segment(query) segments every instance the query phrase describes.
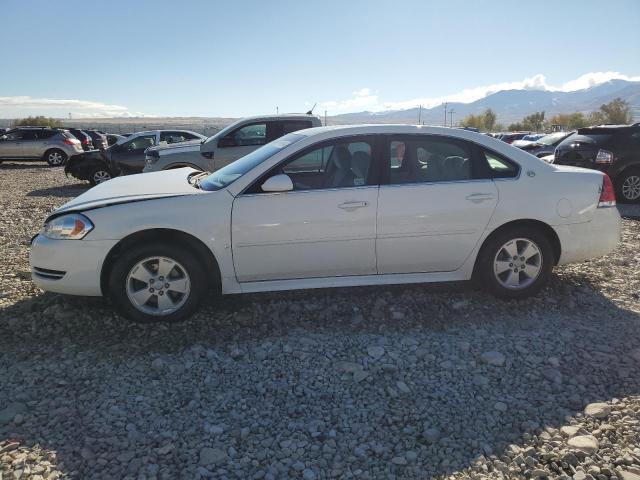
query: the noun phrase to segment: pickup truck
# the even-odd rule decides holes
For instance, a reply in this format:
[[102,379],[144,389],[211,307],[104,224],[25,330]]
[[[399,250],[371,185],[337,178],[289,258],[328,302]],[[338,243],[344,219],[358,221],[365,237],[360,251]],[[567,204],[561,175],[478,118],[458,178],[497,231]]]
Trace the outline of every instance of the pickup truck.
[[150,147],[145,152],[146,157],[143,172],[150,172],[184,167],[188,166],[203,171],[215,171],[244,156],[263,145],[291,132],[309,128],[322,126],[319,117],[308,114],[281,114],[243,118],[228,126],[219,132],[200,143],[193,143]]

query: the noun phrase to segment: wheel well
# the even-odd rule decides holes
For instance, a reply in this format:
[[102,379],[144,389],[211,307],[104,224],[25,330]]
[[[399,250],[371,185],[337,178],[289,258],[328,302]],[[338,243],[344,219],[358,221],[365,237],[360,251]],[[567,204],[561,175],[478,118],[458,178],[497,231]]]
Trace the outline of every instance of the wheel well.
[[620,182],[619,181],[625,173],[630,172],[628,171],[640,172],[640,163],[634,163],[627,166],[616,175],[616,183]]
[[[516,227],[528,227],[537,229],[545,235],[551,244],[554,256],[554,264],[557,264],[560,258],[561,252],[561,244],[558,236],[551,226],[541,221],[530,219],[521,219],[505,223],[497,228],[486,237],[480,250],[480,252],[490,239],[496,235],[508,229]],[[476,258],[474,269],[474,273],[481,255],[479,253]]]
[[199,259],[205,263],[206,272],[213,272],[213,274],[207,276],[210,280],[209,287],[220,288],[221,280],[221,276],[218,264],[213,253],[202,241],[191,235],[181,231],[169,229],[150,229],[131,234],[120,241],[110,250],[103,264],[100,279],[102,292],[106,295],[110,274],[114,264],[122,253],[127,249],[139,244],[147,242],[152,242],[165,241],[173,245],[181,245],[196,255]]

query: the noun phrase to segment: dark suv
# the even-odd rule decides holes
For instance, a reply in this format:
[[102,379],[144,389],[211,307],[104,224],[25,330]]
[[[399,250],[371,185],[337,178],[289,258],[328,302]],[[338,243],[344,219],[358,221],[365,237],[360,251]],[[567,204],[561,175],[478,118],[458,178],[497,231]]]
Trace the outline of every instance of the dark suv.
[[616,196],[619,201],[630,203],[640,203],[640,122],[633,125],[603,125],[578,129],[577,133],[561,142],[555,150],[554,163],[564,165],[569,165],[597,169],[608,174],[613,182],[616,190]]

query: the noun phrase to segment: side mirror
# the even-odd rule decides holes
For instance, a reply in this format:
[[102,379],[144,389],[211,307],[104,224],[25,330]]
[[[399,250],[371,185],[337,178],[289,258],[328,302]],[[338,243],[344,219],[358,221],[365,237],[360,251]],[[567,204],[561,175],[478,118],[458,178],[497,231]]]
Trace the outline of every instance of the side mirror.
[[263,192],[284,192],[293,190],[293,184],[289,176],[285,174],[279,174],[271,177],[262,184],[261,188]]

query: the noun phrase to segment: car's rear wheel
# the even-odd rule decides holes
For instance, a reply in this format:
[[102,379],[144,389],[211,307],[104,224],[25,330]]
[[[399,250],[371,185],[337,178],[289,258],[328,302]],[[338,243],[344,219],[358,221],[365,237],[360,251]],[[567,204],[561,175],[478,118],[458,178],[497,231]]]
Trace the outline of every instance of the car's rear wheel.
[[617,188],[616,194],[619,201],[627,203],[640,203],[640,169],[631,169],[621,173],[618,177],[616,184]]
[[95,166],[91,172],[89,180],[92,186],[94,186],[112,179],[113,178],[111,172],[107,168],[100,166]]
[[162,244],[151,244],[135,248],[121,256],[116,262],[112,270],[109,281],[109,294],[122,314],[133,321],[149,323],[162,321],[169,322],[182,320],[192,315],[197,309],[206,290],[206,276],[202,265],[194,255],[181,247]]
[[547,237],[542,233],[534,228],[528,227],[515,227],[494,234],[487,240],[480,251],[476,273],[484,286],[495,295],[505,298],[524,298],[535,294],[548,283],[554,263],[554,256],[552,247]]
[[46,152],[44,156],[45,161],[51,166],[53,167],[62,165],[68,158],[67,154],[63,151],[59,149],[51,149]]

